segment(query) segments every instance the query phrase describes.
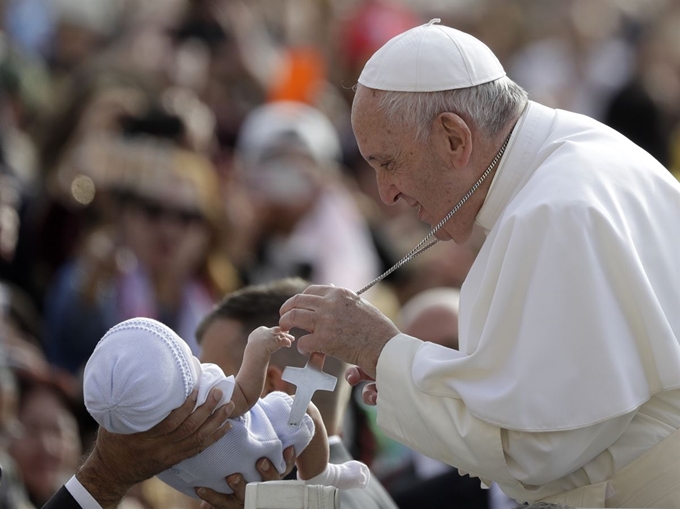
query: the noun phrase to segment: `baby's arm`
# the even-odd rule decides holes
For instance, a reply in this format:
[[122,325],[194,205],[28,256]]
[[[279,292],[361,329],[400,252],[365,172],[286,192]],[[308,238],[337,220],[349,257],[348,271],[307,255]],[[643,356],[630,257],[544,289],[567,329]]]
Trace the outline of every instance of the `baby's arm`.
[[231,417],[238,417],[250,410],[260,397],[264,388],[267,368],[271,354],[283,347],[290,347],[295,339],[292,335],[282,332],[278,327],[272,328],[261,326],[256,329],[249,335],[248,342],[245,348],[241,366],[235,377],[235,385],[232,397],[235,407]]

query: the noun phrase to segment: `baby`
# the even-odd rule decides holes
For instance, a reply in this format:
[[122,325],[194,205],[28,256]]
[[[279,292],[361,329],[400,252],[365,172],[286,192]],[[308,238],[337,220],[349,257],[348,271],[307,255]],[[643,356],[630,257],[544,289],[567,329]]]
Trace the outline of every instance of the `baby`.
[[273,392],[260,400],[269,359],[272,353],[283,347],[291,347],[294,337],[275,328],[260,327],[250,334],[240,369],[236,376],[227,377],[217,365],[198,362],[185,342],[168,327],[152,319],[136,318],[122,322],[110,329],[99,342],[85,367],[84,378],[85,403],[89,412],[102,427],[113,433],[129,434],[148,430],[182,404],[195,388],[199,391],[196,407],[204,403],[210,390],[216,386],[224,392],[219,406],[233,401],[235,406],[230,419],[232,427],[223,438],[199,454],[176,465],[158,475],[161,480],[183,493],[196,498],[194,487],[207,487],[222,493],[232,493],[224,478],[234,473],[241,473],[247,482],[262,480],[254,467],[258,459],[266,456],[281,474],[285,469],[283,450],[292,445],[297,456],[298,478],[309,484],[332,485],[340,489],[365,487],[369,478],[369,469],[363,463],[351,461],[338,465],[330,464],[327,434],[318,410],[311,404],[300,427],[287,425],[293,399],[283,392]]

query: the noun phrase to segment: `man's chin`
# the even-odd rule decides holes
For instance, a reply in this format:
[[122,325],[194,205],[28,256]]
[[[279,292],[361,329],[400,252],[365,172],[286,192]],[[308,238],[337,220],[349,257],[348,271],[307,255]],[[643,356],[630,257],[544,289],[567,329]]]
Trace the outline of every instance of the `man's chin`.
[[443,229],[439,229],[434,235],[434,237],[438,239],[440,241],[449,241],[453,240],[455,241],[451,235]]

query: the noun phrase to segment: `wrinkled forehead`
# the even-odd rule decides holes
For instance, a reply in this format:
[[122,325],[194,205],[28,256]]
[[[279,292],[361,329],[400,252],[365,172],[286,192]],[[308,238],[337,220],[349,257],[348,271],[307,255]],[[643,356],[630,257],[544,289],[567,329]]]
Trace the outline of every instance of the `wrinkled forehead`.
[[379,107],[379,91],[359,86],[353,103],[352,116],[352,127],[358,146],[363,157],[370,162],[388,157],[397,149],[396,144],[400,129],[398,125],[388,123],[383,111]]
[[359,121],[366,116],[371,116],[380,113],[379,108],[380,91],[368,88],[360,84],[357,84],[355,96],[352,105],[351,115],[352,119],[352,123],[354,126],[355,120]]

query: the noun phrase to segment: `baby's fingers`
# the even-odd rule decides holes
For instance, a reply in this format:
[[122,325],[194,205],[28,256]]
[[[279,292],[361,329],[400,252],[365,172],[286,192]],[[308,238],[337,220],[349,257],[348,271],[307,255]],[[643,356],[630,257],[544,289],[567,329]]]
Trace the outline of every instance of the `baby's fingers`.
[[290,347],[295,340],[295,337],[290,334],[282,332],[279,332],[276,337],[278,344],[285,347]]

